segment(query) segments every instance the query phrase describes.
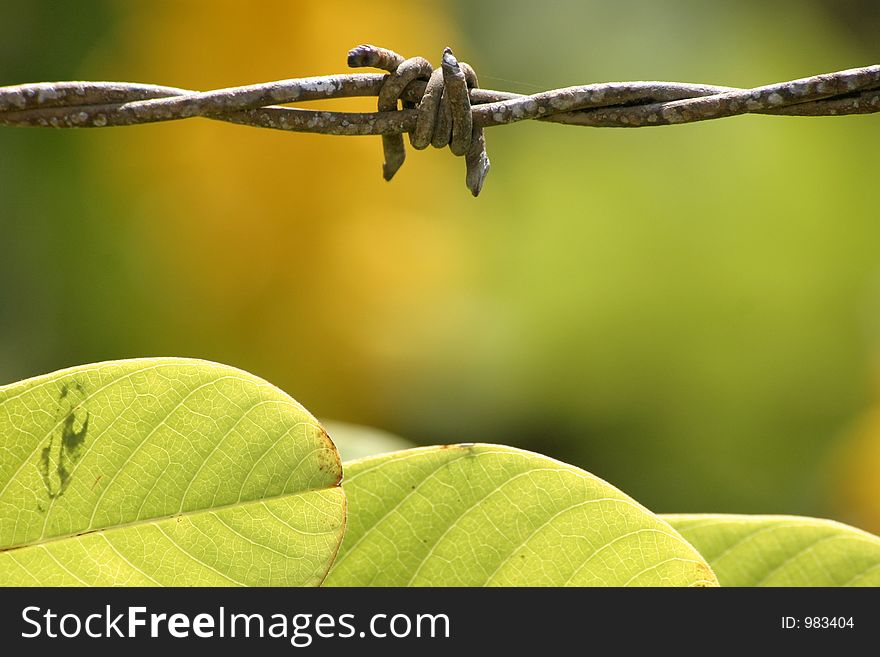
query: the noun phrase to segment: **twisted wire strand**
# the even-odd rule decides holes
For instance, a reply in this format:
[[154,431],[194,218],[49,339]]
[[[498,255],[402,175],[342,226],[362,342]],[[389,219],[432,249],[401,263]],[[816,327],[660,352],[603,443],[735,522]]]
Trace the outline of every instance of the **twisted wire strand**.
[[[263,128],[337,135],[382,135],[384,153],[383,176],[389,181],[406,159],[402,135],[408,132],[413,148],[446,147],[466,160],[466,184],[475,197],[479,193],[489,169],[483,128],[533,119],[570,125],[601,127],[638,127],[689,123],[750,113],[793,116],[832,116],[880,112],[880,65],[851,69],[748,89],[672,82],[616,82],[575,86],[526,95],[480,88],[474,70],[446,49],[438,70],[422,57],[406,58],[390,50],[366,44],[349,51],[348,66],[378,68],[386,73],[341,74],[294,79],[201,92],[166,86],[118,82],[71,82],[37,83],[0,87],[0,125],[64,128],[121,126],[200,117]],[[324,111],[280,106],[304,101],[361,96],[378,96],[377,112]]]

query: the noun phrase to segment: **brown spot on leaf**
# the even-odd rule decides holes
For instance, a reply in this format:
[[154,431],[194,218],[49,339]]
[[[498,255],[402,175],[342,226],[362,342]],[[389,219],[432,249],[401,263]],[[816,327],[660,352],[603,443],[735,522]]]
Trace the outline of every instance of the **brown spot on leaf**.
[[439,445],[439,449],[444,450],[454,449],[463,450],[472,450],[476,445],[476,443],[470,442],[461,443],[447,444]]
[[83,408],[82,403],[85,390],[79,382],[74,380],[61,386],[58,397],[63,417],[60,436],[50,435],[47,444],[40,452],[39,469],[49,498],[53,499],[63,494],[69,484],[74,465],[79,459],[89,429],[90,413]]
[[343,474],[341,460],[340,456],[336,447],[326,430],[319,423],[317,426],[319,439],[325,443],[324,448],[318,451],[317,456],[319,470],[323,472],[337,472],[337,477],[333,485],[337,486],[341,484]]

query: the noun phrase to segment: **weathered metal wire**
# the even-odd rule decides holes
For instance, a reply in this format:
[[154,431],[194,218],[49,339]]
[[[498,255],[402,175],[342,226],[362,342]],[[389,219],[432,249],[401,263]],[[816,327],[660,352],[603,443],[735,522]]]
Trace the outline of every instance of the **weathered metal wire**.
[[[71,82],[39,83],[0,87],[0,124],[59,128],[119,126],[202,117],[256,127],[337,135],[382,135],[385,154],[383,176],[389,181],[405,160],[402,133],[409,133],[414,148],[450,146],[452,153],[465,157],[467,168],[466,182],[474,196],[478,195],[489,170],[483,128],[533,119],[570,125],[602,127],[639,127],[687,123],[751,113],[796,116],[831,116],[880,112],[880,65],[845,70],[750,89],[668,82],[617,82],[576,86],[525,95],[479,88],[473,68],[456,59],[448,47],[436,72],[428,61],[419,57],[407,59],[392,51],[365,44],[349,52],[349,66],[382,68],[386,74],[344,74],[294,79],[202,92],[166,86],[113,82]],[[302,101],[374,95],[379,98],[377,112],[333,112],[278,106]]]

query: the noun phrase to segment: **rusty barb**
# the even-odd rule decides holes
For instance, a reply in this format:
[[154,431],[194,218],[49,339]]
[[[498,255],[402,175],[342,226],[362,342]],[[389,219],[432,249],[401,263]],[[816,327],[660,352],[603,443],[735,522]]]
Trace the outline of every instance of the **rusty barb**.
[[[389,181],[406,159],[402,133],[407,133],[414,149],[449,146],[453,154],[466,158],[466,183],[474,196],[478,195],[489,170],[483,128],[532,119],[571,125],[602,127],[638,127],[687,123],[750,113],[807,116],[829,116],[880,112],[880,65],[852,69],[749,89],[671,82],[616,82],[568,87],[529,95],[480,89],[474,70],[445,49],[439,70],[422,57],[405,58],[387,49],[362,44],[347,54],[350,67],[373,67],[386,74],[345,74],[295,79],[203,92],[145,84],[110,82],[71,82],[39,83],[0,87],[0,124],[65,128],[118,126],[201,117],[257,127],[337,135],[382,135],[384,153],[383,176]],[[356,96],[378,96],[378,111],[369,113],[333,112],[280,106],[303,101]]]

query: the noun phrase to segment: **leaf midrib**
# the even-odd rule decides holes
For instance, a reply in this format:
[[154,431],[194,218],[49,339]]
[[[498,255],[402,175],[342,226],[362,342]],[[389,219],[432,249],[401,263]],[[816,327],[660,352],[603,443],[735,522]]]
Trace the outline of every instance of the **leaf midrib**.
[[202,507],[194,510],[153,517],[148,519],[140,519],[108,526],[39,539],[33,541],[5,547],[0,547],[0,554],[37,546],[58,542],[92,534],[99,534],[112,530],[131,527],[152,525],[167,520],[178,518],[183,518],[205,513],[216,512],[279,499],[332,489],[341,488],[341,477],[334,485],[315,487],[294,492],[286,493],[209,507]]

